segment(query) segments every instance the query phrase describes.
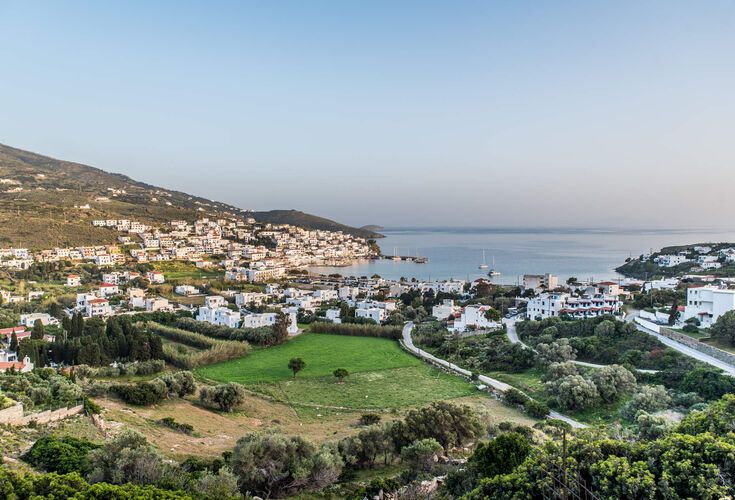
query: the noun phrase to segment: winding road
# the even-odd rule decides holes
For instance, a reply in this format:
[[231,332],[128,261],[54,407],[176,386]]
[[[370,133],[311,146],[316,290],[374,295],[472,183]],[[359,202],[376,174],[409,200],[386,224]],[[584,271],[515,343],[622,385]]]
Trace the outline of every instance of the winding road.
[[[468,377],[472,376],[472,372],[447,361],[439,358],[415,346],[412,339],[411,334],[414,327],[414,322],[408,322],[404,327],[402,333],[402,343],[405,348],[412,353],[417,356],[433,363],[443,366],[456,373]],[[484,384],[493,388],[501,392],[505,392],[513,387],[508,384],[484,375],[479,375],[478,379]],[[586,425],[558,412],[551,411],[549,415],[550,418],[561,420],[569,424],[574,428],[586,428]]]
[[662,343],[686,355],[720,369],[730,375],[735,376],[735,366],[719,360],[715,358],[667,337],[653,330],[642,325],[634,320],[638,316],[634,314],[630,314],[626,317],[626,321],[631,322],[636,326],[639,331],[646,333],[655,337]]

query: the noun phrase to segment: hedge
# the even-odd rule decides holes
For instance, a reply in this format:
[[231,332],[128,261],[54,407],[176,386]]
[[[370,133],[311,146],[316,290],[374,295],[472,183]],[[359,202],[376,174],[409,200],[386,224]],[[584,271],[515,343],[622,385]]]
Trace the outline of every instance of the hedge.
[[398,326],[384,326],[365,324],[359,324],[343,323],[343,324],[324,322],[315,322],[310,326],[310,331],[318,333],[351,336],[386,338],[396,340],[400,339],[402,335],[402,327]]

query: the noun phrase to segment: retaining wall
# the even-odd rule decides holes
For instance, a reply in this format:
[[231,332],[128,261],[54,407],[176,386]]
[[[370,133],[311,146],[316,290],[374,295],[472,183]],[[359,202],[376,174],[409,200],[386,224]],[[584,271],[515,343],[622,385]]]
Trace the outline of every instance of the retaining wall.
[[44,424],[55,421],[61,420],[69,416],[76,415],[82,413],[84,408],[82,404],[68,408],[61,408],[54,410],[46,410],[41,412],[24,415],[22,404],[19,404],[1,411],[0,412],[0,424],[7,424],[15,426],[22,426],[29,425],[32,421],[40,424]]

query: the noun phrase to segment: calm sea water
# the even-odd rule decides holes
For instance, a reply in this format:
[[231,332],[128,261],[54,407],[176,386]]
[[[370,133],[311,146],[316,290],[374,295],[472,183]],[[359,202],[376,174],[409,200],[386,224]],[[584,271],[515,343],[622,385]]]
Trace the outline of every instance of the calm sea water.
[[488,265],[492,268],[492,259],[495,258],[495,268],[503,274],[492,279],[498,283],[515,284],[521,274],[540,274],[548,272],[557,275],[562,279],[574,276],[580,279],[613,279],[618,277],[614,270],[629,256],[637,256],[651,249],[657,250],[664,246],[694,243],[735,241],[735,229],[658,229],[654,230],[626,229],[435,228],[388,228],[381,232],[387,237],[377,241],[385,255],[417,255],[428,257],[429,263],[417,264],[390,260],[366,261],[346,267],[315,267],[312,271],[325,274],[338,273],[345,275],[366,276],[376,274],[389,279],[407,278],[428,279],[474,279],[487,275],[477,267],[482,260],[482,251],[485,250]]

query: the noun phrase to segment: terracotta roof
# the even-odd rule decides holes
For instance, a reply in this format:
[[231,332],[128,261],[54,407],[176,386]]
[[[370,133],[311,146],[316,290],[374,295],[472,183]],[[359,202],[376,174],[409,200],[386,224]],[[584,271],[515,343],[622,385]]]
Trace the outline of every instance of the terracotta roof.
[[22,362],[0,362],[0,370],[7,370],[11,368],[11,367],[16,369],[18,370],[22,370],[25,366],[26,365]]

